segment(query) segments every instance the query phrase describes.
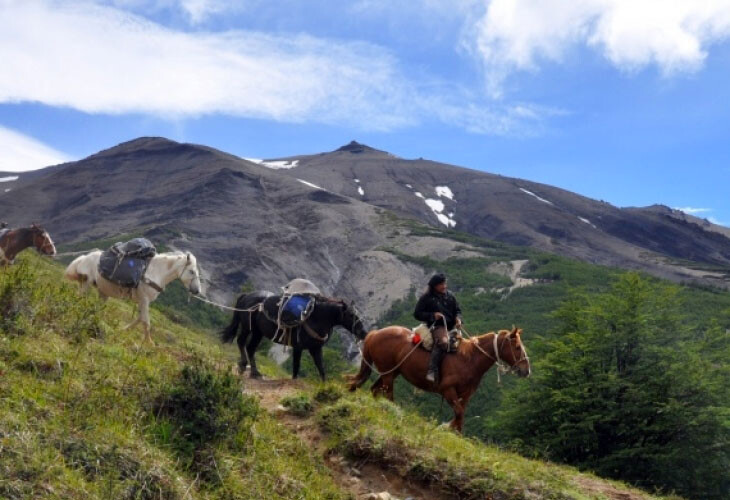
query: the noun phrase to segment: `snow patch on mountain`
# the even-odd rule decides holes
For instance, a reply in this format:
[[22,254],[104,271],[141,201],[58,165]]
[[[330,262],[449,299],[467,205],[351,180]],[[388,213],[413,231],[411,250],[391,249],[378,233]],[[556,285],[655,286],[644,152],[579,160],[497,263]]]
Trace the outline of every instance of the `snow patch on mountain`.
[[555,205],[550,201],[545,199],[528,190],[523,188],[519,188],[521,191],[529,195],[534,197],[540,201],[550,205]]
[[455,227],[456,223],[451,216],[443,213],[445,207],[444,203],[440,200],[434,199],[424,199],[426,204],[433,212],[436,216],[439,221],[447,227]]
[[298,166],[299,160],[281,160],[265,161],[261,159],[251,158],[244,158],[248,161],[264,166],[268,168],[277,170],[280,169],[290,169],[294,168]]
[[297,178],[298,181],[303,184],[313,188],[326,191],[327,190],[323,188],[310,182],[300,179]]
[[583,222],[597,229],[597,227],[589,220],[585,218],[579,216],[578,219]]
[[366,195],[365,194],[365,193],[362,187],[360,185],[358,188],[358,193],[362,196]]
[[447,186],[436,186],[435,188],[435,192],[438,197],[445,197],[453,201],[454,201],[454,195],[451,189]]
[[425,199],[425,198],[422,193],[418,192],[415,192],[414,195],[420,198]]
[[6,177],[0,177],[0,182],[10,182],[15,181],[19,179],[19,176],[8,176]]

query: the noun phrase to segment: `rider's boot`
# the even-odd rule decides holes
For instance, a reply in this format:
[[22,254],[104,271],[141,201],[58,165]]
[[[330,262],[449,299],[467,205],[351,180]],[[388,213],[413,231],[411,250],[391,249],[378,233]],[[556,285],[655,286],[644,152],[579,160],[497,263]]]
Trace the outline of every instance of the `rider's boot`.
[[441,347],[438,342],[434,342],[434,344],[430,355],[428,372],[426,376],[426,380],[434,383],[438,380],[439,376],[439,371],[440,367],[445,351]]

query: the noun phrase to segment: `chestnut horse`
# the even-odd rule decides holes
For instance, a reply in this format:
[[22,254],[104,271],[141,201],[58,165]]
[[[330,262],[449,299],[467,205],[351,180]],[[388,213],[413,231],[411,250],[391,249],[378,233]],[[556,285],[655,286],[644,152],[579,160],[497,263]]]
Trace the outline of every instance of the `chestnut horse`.
[[0,238],[0,265],[6,266],[12,264],[17,254],[29,247],[35,247],[38,252],[45,255],[52,256],[56,254],[56,250],[53,241],[47,232],[41,227],[33,223],[29,228],[9,229]]
[[502,330],[498,333],[488,333],[462,340],[456,352],[444,356],[440,371],[440,378],[435,384],[426,379],[430,352],[412,343],[410,329],[398,326],[393,326],[370,332],[364,340],[362,351],[363,357],[359,373],[350,377],[349,390],[354,391],[365,383],[374,369],[380,375],[371,388],[374,396],[381,392],[392,401],[395,380],[400,374],[413,385],[425,391],[441,394],[454,411],[454,418],[449,425],[458,432],[462,431],[466,406],[476,390],[484,374],[496,363],[503,369],[517,373],[521,377],[529,377],[531,370],[528,356],[521,340],[522,329]]

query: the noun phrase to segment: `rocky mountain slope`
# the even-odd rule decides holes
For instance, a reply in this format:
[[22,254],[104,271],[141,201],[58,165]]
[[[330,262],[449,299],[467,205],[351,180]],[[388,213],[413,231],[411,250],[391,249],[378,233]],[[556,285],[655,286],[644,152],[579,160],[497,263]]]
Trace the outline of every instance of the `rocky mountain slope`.
[[286,165],[293,168],[279,170],[282,174],[307,180],[333,192],[347,196],[437,225],[516,245],[528,246],[594,263],[648,271],[656,275],[678,281],[702,277],[709,281],[720,278],[685,265],[689,260],[708,268],[730,266],[730,230],[662,206],[642,208],[620,208],[555,187],[420,159],[408,160],[353,142],[330,153],[269,160],[271,165]]
[[[430,256],[438,260],[470,254],[469,245],[453,238],[450,228],[513,244],[528,246],[592,262],[647,271],[670,279],[728,286],[730,262],[730,239],[721,229],[659,209],[622,209],[553,187],[423,160],[406,160],[354,142],[330,153],[269,160],[247,160],[204,146],[178,143],[161,138],[139,138],[100,152],[85,159],[29,173],[13,174],[0,196],[0,217],[17,226],[37,220],[45,225],[62,248],[92,247],[103,239],[143,234],[169,247],[187,249],[197,254],[212,297],[227,301],[245,282],[273,290],[292,277],[305,276],[317,282],[328,293],[343,295],[359,303],[371,322],[425,279],[425,269],[384,249],[395,249],[412,256]],[[431,232],[403,230],[403,222],[411,218],[444,231]]]

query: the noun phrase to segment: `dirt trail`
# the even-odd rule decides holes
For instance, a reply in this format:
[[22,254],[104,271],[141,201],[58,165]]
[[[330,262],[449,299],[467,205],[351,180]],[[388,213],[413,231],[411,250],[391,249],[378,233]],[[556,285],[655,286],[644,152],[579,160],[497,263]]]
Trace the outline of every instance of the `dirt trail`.
[[321,455],[330,470],[335,481],[342,489],[351,492],[357,500],[365,499],[392,500],[401,499],[424,500],[446,500],[446,496],[406,480],[393,471],[384,469],[375,464],[353,462],[337,454],[329,453],[325,444],[325,437],[312,417],[299,418],[286,412],[280,404],[282,399],[306,388],[306,384],[300,380],[282,379],[272,380],[252,379],[245,376],[244,392],[255,395],[260,399],[260,404],[279,421],[306,443],[313,452]]
[[[392,470],[384,469],[377,464],[353,462],[335,453],[329,453],[325,444],[325,437],[312,417],[297,417],[285,411],[279,402],[284,398],[307,388],[306,383],[301,380],[283,379],[250,379],[246,373],[243,391],[257,396],[262,407],[306,443],[313,452],[321,455],[330,470],[335,481],[343,490],[348,491],[358,500],[370,499],[377,500],[446,500],[452,498],[445,494],[414,483],[405,479]],[[586,493],[611,500],[646,500],[649,496],[639,491],[619,488],[606,481],[586,476],[576,476],[574,480]]]

